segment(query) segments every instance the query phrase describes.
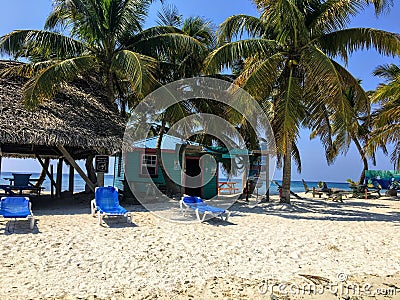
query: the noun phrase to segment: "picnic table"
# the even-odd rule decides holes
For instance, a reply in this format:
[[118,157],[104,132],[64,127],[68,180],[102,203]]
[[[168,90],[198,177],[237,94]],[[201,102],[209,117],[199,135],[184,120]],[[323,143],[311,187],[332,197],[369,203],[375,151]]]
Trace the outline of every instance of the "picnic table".
[[219,182],[218,189],[218,194],[220,194],[220,192],[225,191],[229,192],[229,194],[235,193],[235,192],[239,190],[240,189],[235,187],[235,186],[237,183],[238,182],[228,181],[222,181],[224,182]]
[[[41,187],[37,187],[35,186],[30,182],[36,182],[40,179],[29,178],[29,184],[27,185],[15,185],[15,177],[6,177],[2,179],[4,179],[9,181],[9,185],[0,185],[0,189],[4,190],[6,195],[11,195],[16,194],[12,191],[18,191],[18,194],[21,195],[23,194],[23,191],[33,191],[40,195],[41,191],[45,188]],[[32,175],[30,174],[20,174],[23,175]]]

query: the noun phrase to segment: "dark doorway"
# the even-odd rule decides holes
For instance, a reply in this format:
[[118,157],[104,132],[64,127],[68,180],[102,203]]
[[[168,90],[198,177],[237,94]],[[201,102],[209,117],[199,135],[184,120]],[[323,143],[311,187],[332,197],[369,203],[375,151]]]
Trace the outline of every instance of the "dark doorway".
[[[186,158],[186,171],[185,190],[185,194],[192,196],[197,196],[202,197],[202,191],[201,184],[202,186],[201,178],[190,178],[198,175],[201,173],[201,169],[199,163],[199,158]],[[199,186],[201,187],[193,188],[189,187],[192,186]]]

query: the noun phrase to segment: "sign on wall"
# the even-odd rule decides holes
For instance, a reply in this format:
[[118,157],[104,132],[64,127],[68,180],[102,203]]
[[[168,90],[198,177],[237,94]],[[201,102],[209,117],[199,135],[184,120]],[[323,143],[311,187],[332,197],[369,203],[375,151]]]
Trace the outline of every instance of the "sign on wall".
[[98,173],[108,173],[109,169],[109,157],[104,155],[99,155],[95,157],[95,172]]

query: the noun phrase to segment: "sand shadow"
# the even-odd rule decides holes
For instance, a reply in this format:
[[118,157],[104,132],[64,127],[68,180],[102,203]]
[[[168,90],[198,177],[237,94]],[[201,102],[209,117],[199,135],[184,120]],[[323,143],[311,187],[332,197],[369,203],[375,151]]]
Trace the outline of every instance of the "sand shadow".
[[[139,226],[134,223],[128,222],[126,221],[126,217],[120,216],[111,217],[104,217],[101,225],[98,225],[104,228],[111,228],[115,229],[124,228],[134,228]],[[96,223],[98,222],[97,217],[93,219],[96,219]]]
[[4,220],[0,222],[1,226],[0,229],[0,234],[6,235],[19,234],[37,234],[41,233],[37,225],[38,221],[36,218],[35,221],[33,229],[30,229],[30,220],[18,219],[17,220],[13,219],[11,220]]
[[351,202],[331,202],[307,199],[302,201],[297,200],[292,202],[292,205],[288,205],[276,203],[271,203],[263,208],[265,214],[274,215],[284,218],[292,219],[315,220],[346,221],[374,221],[385,222],[400,223],[400,211],[388,211],[385,213],[374,212],[368,211],[372,208],[390,209],[390,206],[382,203],[368,203],[355,200]]

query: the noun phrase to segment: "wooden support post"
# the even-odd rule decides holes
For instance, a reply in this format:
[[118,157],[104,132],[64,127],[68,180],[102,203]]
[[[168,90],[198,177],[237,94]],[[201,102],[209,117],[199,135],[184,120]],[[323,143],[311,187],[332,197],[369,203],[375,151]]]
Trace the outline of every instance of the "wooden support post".
[[95,191],[95,186],[91,181],[86,175],[85,173],[79,166],[65,148],[61,145],[57,145],[58,148],[64,156],[66,160],[70,163],[82,178],[93,192]]
[[2,153],[1,144],[0,146],[0,173],[1,175],[2,165]]
[[265,171],[266,189],[266,196],[265,200],[266,202],[270,202],[270,183],[269,164],[269,154],[266,154],[266,160]]
[[[44,163],[42,159],[41,159],[39,155],[35,154],[36,157],[43,169],[45,169],[47,175],[51,183],[51,186],[55,188],[56,186],[56,182],[55,182],[53,177],[53,173],[50,173],[47,168],[46,168]],[[53,167],[52,165],[51,168]]]
[[97,180],[98,186],[103,187],[104,185],[104,173],[102,172],[98,172],[97,175]]
[[57,165],[57,169],[56,186],[56,195],[57,197],[61,197],[62,185],[62,176],[63,160],[64,159],[60,158]]
[[182,153],[182,157],[181,180],[181,194],[184,195],[185,193],[186,187],[185,189],[186,179],[186,149],[184,149]]
[[74,169],[72,165],[69,165],[70,169],[69,167],[69,191],[72,195],[74,192]]
[[51,198],[55,197],[54,196],[54,189],[56,186],[56,185],[53,178],[55,177],[53,177],[54,175],[54,170],[53,165],[50,165],[50,175],[49,177],[52,182],[53,184],[54,182],[54,186],[52,183],[51,186]]

